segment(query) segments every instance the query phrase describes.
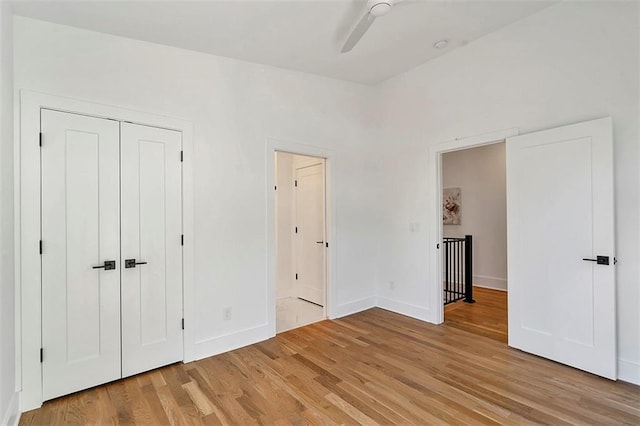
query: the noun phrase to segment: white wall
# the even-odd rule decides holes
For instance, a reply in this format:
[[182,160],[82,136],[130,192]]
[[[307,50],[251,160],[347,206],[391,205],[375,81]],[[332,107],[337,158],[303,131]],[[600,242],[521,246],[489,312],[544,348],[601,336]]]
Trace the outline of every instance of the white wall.
[[294,218],[293,193],[294,169],[293,167],[294,155],[279,151],[276,155],[276,183],[277,187],[276,196],[276,253],[277,261],[276,298],[280,299],[295,296],[295,290],[293,277],[293,236]]
[[15,422],[18,411],[18,401],[15,389],[15,365],[14,361],[15,349],[14,274],[14,226],[13,219],[14,215],[13,164],[13,25],[10,5],[6,2],[0,2],[0,424],[11,424]]
[[506,163],[505,146],[504,142],[490,145],[446,153],[442,157],[442,178],[443,188],[456,187],[461,188],[462,200],[462,216],[460,225],[443,225],[444,236],[461,237],[468,234],[473,236],[473,285],[507,290],[507,238],[506,215]]
[[[379,262],[388,267],[380,272],[379,290],[381,298],[397,309],[407,312],[429,308],[427,257],[426,233],[428,180],[427,157],[430,144],[516,127],[525,133],[609,115],[614,118],[616,233],[617,246],[618,332],[620,378],[640,383],[640,359],[639,194],[639,57],[638,3],[632,2],[562,2],[386,82],[380,88],[381,143],[388,147],[388,164],[385,204],[393,207],[386,210],[385,240]],[[419,233],[409,233],[408,223],[414,220],[422,225]],[[392,290],[387,283],[393,280],[396,287]]]
[[[200,357],[268,337],[267,317],[266,200],[265,187],[266,165],[273,155],[266,152],[267,137],[326,148],[335,153],[332,178],[335,190],[337,249],[352,254],[337,258],[335,269],[335,312],[345,314],[363,300],[372,303],[376,276],[369,262],[375,255],[374,237],[368,230],[377,228],[375,210],[377,194],[374,189],[360,190],[362,183],[370,181],[378,166],[375,150],[369,149],[363,157],[363,148],[369,140],[371,89],[364,86],[82,30],[24,18],[15,17],[15,65],[16,87],[185,119],[194,123],[195,261],[196,351]],[[232,320],[222,321],[222,309],[232,307]]]

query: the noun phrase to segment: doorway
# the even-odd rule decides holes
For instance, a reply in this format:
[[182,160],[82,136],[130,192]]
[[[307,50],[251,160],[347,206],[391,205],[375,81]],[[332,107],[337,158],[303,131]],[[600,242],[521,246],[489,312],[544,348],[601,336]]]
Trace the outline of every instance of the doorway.
[[[180,235],[172,236],[173,232],[167,232],[167,244],[180,252],[180,295],[170,295],[171,303],[178,299],[182,316],[177,321],[167,321],[167,329],[178,329],[181,336],[179,345],[181,360],[190,361],[195,360],[194,315],[194,259],[193,124],[184,120],[107,105],[20,90],[19,173],[16,177],[16,191],[19,202],[16,224],[16,261],[19,266],[17,282],[20,339],[16,360],[18,386],[22,389],[20,397],[23,412],[40,407],[44,399],[43,382],[44,364],[55,359],[50,345],[43,345],[47,339],[43,334],[43,324],[50,325],[43,317],[43,303],[49,300],[43,295],[42,276],[51,274],[43,273],[44,257],[58,255],[51,244],[51,231],[48,237],[42,234],[42,197],[52,197],[52,193],[42,194],[43,179],[48,187],[55,183],[44,177],[41,169],[43,160],[54,167],[64,167],[61,162],[50,162],[48,156],[56,143],[48,130],[42,132],[43,114],[47,111],[66,112],[75,117],[85,117],[90,121],[105,120],[112,124],[98,125],[94,132],[72,131],[58,134],[71,138],[68,155],[75,167],[74,172],[87,177],[68,181],[75,189],[84,190],[91,185],[105,186],[103,196],[114,192],[113,184],[122,191],[122,201],[115,197],[111,203],[100,203],[100,208],[120,204],[122,208],[122,232],[128,227],[126,238],[133,238],[110,244],[122,251],[100,252],[100,259],[95,259],[85,268],[100,275],[101,285],[118,277],[132,286],[125,291],[133,291],[150,278],[162,275],[161,256],[157,256],[163,235],[156,232],[159,222],[144,222],[139,234],[134,230],[137,210],[154,211],[153,206],[160,205],[158,192],[149,191],[145,179],[163,171],[167,172],[166,191],[180,194],[179,200],[166,207],[175,214],[165,216],[166,224],[172,223],[177,213],[180,217]],[[148,365],[160,360],[148,353],[137,353],[134,340],[122,341],[122,355],[127,357],[127,365],[120,368],[120,375],[138,369],[136,359]],[[150,332],[148,325],[157,326],[156,331],[161,331],[164,321],[143,323],[143,350],[155,345],[158,335]],[[79,217],[88,216],[95,211],[96,191],[87,191],[87,212],[77,209],[78,196],[72,206]],[[134,337],[136,312],[128,309],[134,301],[127,299],[128,307],[123,306],[128,337]],[[139,184],[125,184],[128,177],[110,174],[121,167],[143,179]],[[179,135],[179,152],[174,149],[177,140],[161,142],[146,130],[175,135]],[[127,162],[98,170],[89,164],[117,161],[128,149]],[[138,205],[127,195],[142,189],[143,205]],[[172,162],[166,169],[159,164],[160,151],[164,151],[167,160]],[[129,158],[136,145],[141,145],[139,161]],[[68,259],[75,264],[86,258],[87,253],[83,252]],[[77,348],[88,354],[85,344],[95,343],[95,339],[80,343]],[[108,173],[112,178],[96,180],[96,173]],[[81,224],[96,229],[95,214],[93,219]],[[123,137],[122,153],[112,147]],[[67,267],[65,262],[50,262],[54,268]],[[118,231],[104,234],[119,240],[121,235]],[[88,286],[76,288],[81,292],[91,293],[92,289]],[[127,260],[146,264],[126,267]],[[77,352],[78,358],[90,363],[91,359]],[[70,325],[80,329],[85,323],[77,321]],[[54,198],[53,203],[65,203],[64,197]],[[74,234],[73,238],[83,242],[84,235]],[[174,176],[176,167],[180,170],[178,177],[169,179],[169,175]],[[62,228],[48,226],[54,232],[61,232]],[[103,217],[100,226],[112,223]],[[107,139],[100,137],[96,147],[96,131]],[[111,335],[122,330],[109,328]],[[80,160],[85,154],[90,158],[87,162]],[[145,315],[160,312],[150,311],[144,308]],[[112,260],[116,262],[116,270],[111,268]],[[122,133],[112,128],[119,125]],[[140,139],[136,129],[144,133]],[[89,124],[81,120],[80,127]],[[123,299],[111,297],[118,303]],[[89,144],[81,143],[85,138]],[[74,231],[81,225],[76,223]],[[110,269],[105,268],[105,260]],[[101,244],[108,241],[100,239]],[[53,391],[47,393],[52,397]]]
[[453,151],[442,154],[441,185],[443,204],[442,234],[443,238],[443,290],[444,318],[447,325],[485,336],[506,344],[507,340],[507,240],[506,203],[506,168],[505,141],[499,141],[491,144]]
[[[442,154],[470,147],[492,144],[501,139],[506,140],[507,223],[508,278],[509,282],[508,342],[509,346],[611,379],[617,378],[616,359],[615,250],[613,187],[613,128],[611,116],[520,135],[517,129],[509,129],[434,145],[429,148],[430,174],[429,212],[433,220],[430,225],[431,245],[430,265],[434,279],[431,285],[432,295],[442,296],[442,191],[441,182]],[[441,297],[432,297],[432,319],[438,324],[444,321],[444,309]],[[569,307],[566,300],[574,301]]]
[[327,281],[327,241],[325,158],[275,151],[275,213],[276,235],[276,332],[279,333],[326,319]]
[[41,187],[42,341],[41,351],[43,399],[47,400],[183,360],[182,303],[182,261],[181,162],[182,134],[176,131],[53,110],[43,109],[41,113]]

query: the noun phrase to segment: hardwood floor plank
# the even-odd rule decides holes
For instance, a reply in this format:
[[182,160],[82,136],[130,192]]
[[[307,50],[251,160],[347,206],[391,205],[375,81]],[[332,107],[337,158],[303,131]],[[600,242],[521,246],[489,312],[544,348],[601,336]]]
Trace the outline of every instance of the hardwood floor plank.
[[170,424],[169,420],[167,416],[154,386],[150,383],[141,387],[141,391],[146,402],[150,410],[154,417],[154,419],[151,423],[159,425],[165,425]]
[[341,410],[355,421],[360,424],[373,425],[380,425],[369,417],[333,393],[329,393],[324,397],[329,401],[335,406]]
[[199,387],[197,383],[193,381],[182,385],[185,390],[199,411],[203,416],[208,416],[216,411],[213,402],[208,399],[204,394]]
[[373,309],[333,321],[325,321],[283,333],[272,339],[227,353],[187,364],[176,364],[47,402],[40,409],[22,414],[20,425],[106,424],[191,425],[340,425],[364,424],[371,425],[481,424],[595,424],[640,424],[640,386],[611,381],[510,348],[506,344],[506,294],[479,289],[475,294],[476,304],[457,303],[446,307],[446,324],[436,326],[380,309]]

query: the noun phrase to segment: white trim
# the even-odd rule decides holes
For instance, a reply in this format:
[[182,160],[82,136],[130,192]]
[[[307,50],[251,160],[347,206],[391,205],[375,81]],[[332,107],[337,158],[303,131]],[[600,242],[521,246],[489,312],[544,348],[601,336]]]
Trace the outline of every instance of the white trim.
[[12,396],[7,407],[7,409],[3,415],[0,425],[13,426],[18,426],[21,415],[19,408],[19,395],[16,391]]
[[473,286],[505,291],[507,290],[507,278],[502,278],[480,275],[473,275]]
[[640,363],[635,362],[627,360],[619,359],[618,360],[618,378],[619,380],[638,385],[640,385]]
[[425,321],[429,321],[430,314],[429,309],[424,307],[383,297],[377,297],[377,306],[383,309],[420,320]]
[[428,236],[429,258],[428,264],[429,268],[427,286],[429,290],[429,298],[431,305],[427,321],[436,324],[441,324],[444,320],[444,310],[442,300],[442,251],[437,249],[437,245],[441,245],[443,230],[442,231],[441,208],[442,203],[441,182],[442,154],[448,152],[497,143],[502,141],[509,137],[515,136],[519,134],[518,128],[510,128],[470,137],[453,140],[429,146],[428,171]]
[[183,140],[184,161],[183,165],[183,232],[185,236],[183,251],[183,312],[185,317],[184,344],[184,362],[195,359],[194,330],[195,319],[194,280],[193,165],[193,124],[188,121],[80,100],[21,90],[19,108],[20,130],[16,137],[17,167],[15,187],[16,193],[16,258],[17,270],[16,293],[20,295],[20,306],[15,307],[21,314],[21,327],[16,330],[21,339],[17,364],[20,369],[17,373],[20,377],[21,388],[20,409],[24,411],[40,407],[42,403],[42,371],[39,356],[41,337],[41,327],[40,256],[38,252],[38,242],[40,238],[40,178],[39,155],[40,109],[46,108],[73,113],[77,113],[181,131]]
[[253,327],[223,335],[197,341],[194,346],[194,360],[198,360],[223,353],[266,340],[272,337],[270,324],[263,324],[256,327]]
[[336,306],[333,310],[333,315],[330,319],[335,319],[343,317],[367,310],[378,306],[377,298],[372,296],[350,302]]
[[487,289],[498,291],[506,292],[509,291],[505,288],[506,289],[492,287],[481,285],[474,284],[473,286],[475,289],[475,287]]
[[325,315],[329,318],[335,318],[334,307],[336,306],[335,269],[337,254],[337,243],[335,223],[335,207],[333,185],[333,171],[337,157],[335,151],[326,148],[270,138],[266,138],[265,145],[266,174],[265,179],[266,215],[265,213],[267,234],[266,243],[267,279],[267,308],[268,320],[267,325],[270,331],[267,338],[275,336],[276,332],[276,241],[275,204],[275,152],[279,151],[321,158],[325,158],[325,191],[326,213],[326,225],[327,241],[329,245],[326,264],[327,274]]

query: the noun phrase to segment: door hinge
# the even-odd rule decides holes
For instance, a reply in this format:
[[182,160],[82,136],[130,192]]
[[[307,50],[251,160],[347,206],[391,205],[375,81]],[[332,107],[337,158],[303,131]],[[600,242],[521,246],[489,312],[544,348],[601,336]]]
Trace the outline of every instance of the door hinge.
[[42,255],[43,253],[43,241],[41,240],[39,240],[39,254]]
[[183,162],[183,151],[180,151],[180,161]]
[[184,236],[182,233],[181,238],[181,246],[184,246]]
[[296,235],[298,232],[298,228],[296,225],[295,230]]
[[277,186],[274,186],[274,190],[277,190]]
[[40,359],[41,364],[43,361],[43,348],[40,348],[40,353],[39,351]]
[[42,147],[43,141],[43,135],[41,131],[39,134],[39,146]]
[[181,327],[183,331],[184,329],[184,318],[182,318],[181,323]]
[[299,186],[298,185],[298,183],[296,179],[294,182],[295,187]]
[[298,273],[295,274],[295,279],[298,280]]
[[325,245],[327,249],[328,247],[328,242],[325,242]]

